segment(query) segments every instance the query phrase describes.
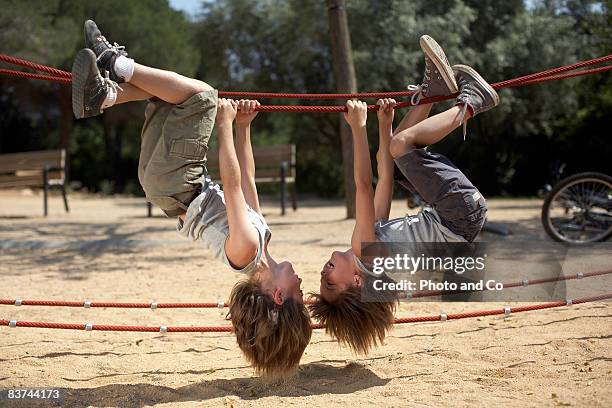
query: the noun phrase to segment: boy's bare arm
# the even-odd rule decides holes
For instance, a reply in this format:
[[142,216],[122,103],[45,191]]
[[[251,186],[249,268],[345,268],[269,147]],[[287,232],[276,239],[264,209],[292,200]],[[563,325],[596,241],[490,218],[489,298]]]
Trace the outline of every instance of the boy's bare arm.
[[367,137],[366,127],[367,115],[367,104],[359,101],[347,101],[348,112],[344,114],[345,119],[351,127],[353,139],[354,151],[354,176],[356,188],[356,221],[351,240],[351,246],[356,256],[361,257],[361,246],[362,242],[373,242],[376,240],[374,230],[374,193],[372,185],[372,174]]
[[261,214],[255,180],[255,164],[250,137],[251,135],[251,123],[257,114],[256,107],[260,105],[259,102],[252,100],[240,100],[238,103],[238,111],[236,117],[236,152],[241,172],[241,187],[246,201],[257,213]]
[[222,181],[229,226],[229,235],[225,243],[225,252],[232,265],[237,268],[245,268],[255,257],[259,243],[256,230],[248,219],[246,202],[241,186],[241,172],[233,141],[232,122],[236,116],[237,104],[234,100],[219,99],[216,121],[219,144],[219,162],[221,181]]
[[375,192],[374,200],[375,216],[375,220],[388,220],[390,211],[393,193],[393,184],[394,162],[389,150],[390,141],[392,134],[392,129],[394,113],[394,108],[396,101],[392,99],[382,99],[377,102],[379,109],[377,113],[379,124],[379,147],[376,158],[377,158],[378,181]]

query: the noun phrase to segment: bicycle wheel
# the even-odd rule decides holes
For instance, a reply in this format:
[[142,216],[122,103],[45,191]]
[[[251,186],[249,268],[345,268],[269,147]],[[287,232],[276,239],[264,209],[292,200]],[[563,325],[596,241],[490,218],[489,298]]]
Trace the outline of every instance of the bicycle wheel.
[[586,172],[571,176],[559,182],[548,194],[545,199],[542,210],[541,218],[543,226],[548,235],[555,240],[572,244],[586,244],[605,240],[612,235],[612,177],[602,173]]

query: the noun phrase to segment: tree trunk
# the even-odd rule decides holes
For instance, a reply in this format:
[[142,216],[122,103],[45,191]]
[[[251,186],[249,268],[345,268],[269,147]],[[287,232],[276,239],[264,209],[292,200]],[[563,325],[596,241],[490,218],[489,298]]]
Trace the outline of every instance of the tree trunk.
[[[357,88],[354,65],[352,55],[350,37],[344,0],[326,0],[327,6],[329,30],[330,34],[333,59],[334,72],[337,92],[342,93],[353,93],[357,92]],[[344,172],[345,200],[347,218],[355,218],[355,187],[353,173],[353,167],[354,161],[352,137],[348,126],[342,118],[340,121],[340,133],[342,145],[342,153]]]
[[74,120],[73,116],[71,100],[71,88],[67,86],[62,86],[60,89],[59,94],[61,111],[59,127],[60,127],[60,147],[68,149],[70,141],[70,137]]

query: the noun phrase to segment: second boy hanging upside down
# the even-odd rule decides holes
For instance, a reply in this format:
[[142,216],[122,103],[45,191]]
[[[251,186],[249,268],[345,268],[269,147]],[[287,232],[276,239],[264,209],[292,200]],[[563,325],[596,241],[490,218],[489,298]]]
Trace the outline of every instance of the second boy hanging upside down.
[[[345,251],[335,251],[322,268],[320,292],[310,309],[314,318],[318,319],[332,336],[357,352],[367,353],[370,348],[383,341],[387,330],[393,325],[396,302],[363,302],[361,290],[367,281],[372,281],[373,274],[361,260],[362,243],[377,242],[471,242],[476,238],[485,221],[486,205],[484,198],[463,173],[444,156],[429,152],[426,147],[439,141],[477,114],[499,105],[499,97],[493,88],[473,69],[464,65],[450,66],[441,47],[430,36],[422,36],[420,42],[425,55],[426,66],[424,79],[416,99],[459,93],[454,107],[429,118],[432,103],[413,107],[402,120],[396,130],[392,130],[395,100],[378,100],[380,107],[378,111],[380,141],[378,155],[378,182],[375,192],[372,186],[372,173],[366,132],[367,106],[364,102],[348,101],[345,118],[351,128],[354,146],[354,175],[356,187],[356,221],[351,240],[351,248]],[[432,208],[411,216],[389,220],[393,185],[394,162],[408,183]]]
[[[149,100],[143,125],[138,175],[148,200],[160,207],[168,216],[177,217],[177,231],[187,238],[201,243],[232,270],[246,274],[246,278],[235,285],[230,295],[229,314],[239,347],[257,372],[270,375],[285,375],[296,369],[312,332],[309,314],[304,305],[300,279],[289,262],[277,262],[268,252],[271,233],[261,213],[254,178],[255,168],[250,138],[250,125],[256,114],[257,101],[236,101],[217,98],[217,91],[206,83],[171,72],[144,66],[127,57],[124,47],[109,43],[92,20],[85,23],[86,48],[77,53],[72,69],[73,111],[77,118],[99,115],[105,109],[117,104],[138,100]],[[215,122],[219,144],[219,164],[223,190],[208,177],[206,167],[208,144]],[[236,142],[233,133],[234,119],[236,123]]]

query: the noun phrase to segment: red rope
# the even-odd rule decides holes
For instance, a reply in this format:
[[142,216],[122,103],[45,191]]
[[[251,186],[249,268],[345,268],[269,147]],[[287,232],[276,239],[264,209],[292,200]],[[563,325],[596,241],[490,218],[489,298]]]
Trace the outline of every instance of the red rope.
[[71,78],[71,73],[29,61],[9,56],[4,54],[0,54],[0,60],[10,64],[24,67],[32,69],[38,71],[45,72],[54,76],[66,78]]
[[24,78],[39,80],[43,80],[65,84],[69,84],[72,82],[71,78],[66,78],[33,73],[4,69],[0,69],[0,75],[4,75],[8,76]]
[[[218,308],[220,304],[216,303],[146,303],[124,302],[92,302],[86,305],[84,301],[72,301],[50,300],[24,300],[19,301],[21,306],[45,306],[68,307],[80,307],[103,308],[145,308],[143,309],[155,308]],[[0,305],[15,305],[18,300],[16,299],[0,299]],[[223,303],[223,307],[228,307],[228,303]]]
[[407,97],[413,95],[414,91],[377,92],[357,93],[288,93],[245,92],[234,91],[219,91],[219,97],[245,99],[249,98],[254,99],[277,98],[282,99],[311,99],[315,100],[324,99],[349,99],[386,98],[392,98]]
[[[573,73],[563,73],[590,66],[612,61],[612,54],[602,57],[583,61],[573,64],[523,76],[491,84],[496,89],[536,84],[547,81],[564,79],[604,72],[610,70],[612,66],[608,66],[595,69],[584,70]],[[260,98],[287,98],[310,99],[338,99],[361,98],[381,98],[388,97],[409,96],[414,93],[410,91],[370,93],[328,94],[273,93],[245,92],[219,91],[221,97]],[[256,109],[263,112],[297,112],[338,113],[347,111],[345,106],[312,106],[294,105],[290,106],[280,105],[262,105]],[[10,63],[49,73],[56,76],[70,79],[71,73],[5,55],[0,53],[0,60]],[[18,71],[0,70],[0,74],[35,79],[40,79],[64,83],[70,83],[55,78],[26,73],[17,74]],[[457,94],[424,99],[420,101],[420,105],[454,98]],[[409,102],[403,102],[396,105],[396,109],[410,106]],[[375,105],[368,105],[368,111],[376,111],[379,107]]]
[[[232,328],[228,326],[174,326],[170,327],[158,326],[134,326],[79,324],[70,323],[36,322],[9,320],[0,319],[0,326],[39,328],[81,330],[110,331],[139,332],[163,332],[162,327],[168,332],[231,332]],[[572,304],[577,304],[609,299],[612,298],[612,293],[602,295],[579,298],[569,301],[558,301],[541,304],[489,310],[451,314],[445,315],[445,319],[441,315],[421,316],[401,318],[396,318],[394,323],[399,324],[451,320],[496,315],[511,313],[517,313],[565,306]],[[323,328],[320,324],[314,324],[312,329],[318,329]]]
[[[446,315],[446,320],[452,320],[478,317],[504,314],[508,313],[517,313],[559,307],[567,305],[570,301],[558,301],[547,303],[509,308],[508,312],[506,308],[451,314]],[[442,320],[442,316],[439,315],[435,316],[428,316],[401,318],[395,319],[395,324],[413,323],[431,321],[438,321]],[[571,300],[571,304],[577,304],[609,299],[612,298],[612,293],[608,293],[608,294],[579,298]]]
[[[219,303],[196,303],[192,302],[188,303],[149,303],[127,302],[88,302],[86,306],[86,301],[66,301],[56,300],[0,299],[0,305],[9,305],[30,306],[78,307],[105,308],[132,308],[136,309],[175,308],[219,308]],[[578,279],[612,274],[612,269],[593,271],[579,274],[563,275],[557,277],[529,280],[527,285],[531,285]],[[416,298],[437,296],[447,294],[471,293],[476,291],[460,291],[441,290],[437,291],[420,291],[412,293],[411,297]],[[503,289],[525,286],[525,282],[520,281],[509,283],[503,283]],[[224,308],[229,306],[227,302],[222,304]],[[313,303],[307,300],[306,304]]]
[[580,62],[573,64],[552,69],[549,70],[531,74],[500,82],[491,85],[496,88],[504,88],[534,80],[562,73],[563,72],[571,71],[588,66],[601,64],[607,62],[612,61],[612,54],[606,56]]
[[[571,280],[606,275],[612,273],[612,269],[606,269],[608,270],[593,271],[579,274],[563,275],[557,277],[529,280],[527,282],[521,281],[509,283],[503,283],[503,289],[513,288],[553,282]],[[457,294],[477,292],[472,290],[457,290],[453,291],[449,290],[440,290],[438,291],[423,291],[415,292],[410,296],[413,298],[429,297],[450,294]],[[483,290],[487,292],[487,289]]]

